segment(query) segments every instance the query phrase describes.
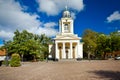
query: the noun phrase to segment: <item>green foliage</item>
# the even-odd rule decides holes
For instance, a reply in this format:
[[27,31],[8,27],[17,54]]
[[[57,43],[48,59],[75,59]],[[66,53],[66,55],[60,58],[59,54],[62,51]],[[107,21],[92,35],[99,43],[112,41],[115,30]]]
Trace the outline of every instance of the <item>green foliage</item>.
[[[5,42],[4,47],[7,48],[7,51],[9,55],[12,55],[12,53],[18,53],[21,57],[23,61],[23,57],[25,58],[24,56],[29,55],[27,56],[31,55],[32,55],[34,61],[36,61],[36,58],[40,55],[42,54],[47,55],[48,53],[48,44],[51,43],[52,43],[52,42],[51,38],[49,38],[43,34],[39,36],[39,35],[34,34],[30,33],[25,30],[24,30],[21,32],[20,33],[17,29],[14,33],[16,35],[13,37],[13,41],[9,41]],[[44,59],[46,56],[43,56]],[[25,57],[27,58],[29,57]]]
[[40,61],[44,61],[44,54],[41,54],[39,58]]
[[98,34],[98,33],[93,31],[89,29],[88,29],[84,31],[82,41],[83,39],[84,44],[83,49],[85,54],[86,52],[87,56],[88,54],[93,55],[95,55],[96,48],[97,46],[96,41]]
[[5,59],[2,63],[4,65],[8,64],[9,66],[10,62],[9,60],[8,60],[7,64]]
[[116,51],[120,51],[120,32],[114,32],[109,35],[101,34],[98,33],[88,29],[86,30],[85,30],[83,34],[83,38],[84,46],[83,45],[84,54],[86,57],[85,53],[88,55],[90,51],[90,54],[95,55],[97,57],[101,57],[103,54],[104,59],[107,52],[108,53]]
[[97,39],[97,50],[103,52],[103,53],[110,52],[111,52],[111,40],[110,36],[107,36],[103,34],[99,34],[98,38]]
[[111,38],[111,47],[112,51],[119,51],[120,49],[120,32],[114,32],[110,34]]
[[19,54],[12,54],[12,57],[10,62],[10,66],[13,67],[17,67],[21,66],[20,59],[20,58]]

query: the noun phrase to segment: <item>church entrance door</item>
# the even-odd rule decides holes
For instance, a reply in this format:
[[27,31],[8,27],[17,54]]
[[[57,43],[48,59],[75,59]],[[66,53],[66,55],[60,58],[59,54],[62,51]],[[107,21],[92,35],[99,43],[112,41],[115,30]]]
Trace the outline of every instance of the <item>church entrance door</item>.
[[68,50],[66,50],[66,59],[68,59]]
[[73,57],[74,60],[75,58],[75,47],[73,47],[73,53],[72,51]]
[[61,60],[62,58],[62,50],[60,48],[59,57]]

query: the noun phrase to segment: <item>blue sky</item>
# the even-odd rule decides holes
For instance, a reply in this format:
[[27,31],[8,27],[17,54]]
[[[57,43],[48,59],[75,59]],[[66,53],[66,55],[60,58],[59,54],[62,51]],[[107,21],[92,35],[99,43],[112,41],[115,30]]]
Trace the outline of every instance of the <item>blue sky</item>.
[[59,29],[58,22],[61,17],[62,17],[62,13],[64,10],[66,5],[67,5],[72,17],[73,17],[74,21],[74,33],[80,35],[78,36],[82,36],[83,31],[87,29],[90,29],[94,31],[99,32],[106,34],[108,34],[111,32],[118,30],[120,30],[120,0],[0,0],[0,44],[1,46],[3,42],[1,41],[6,40],[11,40],[14,35],[14,31],[17,29],[21,31],[25,29],[32,33],[39,34],[39,35],[44,33],[48,36],[51,37],[55,36],[58,32],[58,27]]

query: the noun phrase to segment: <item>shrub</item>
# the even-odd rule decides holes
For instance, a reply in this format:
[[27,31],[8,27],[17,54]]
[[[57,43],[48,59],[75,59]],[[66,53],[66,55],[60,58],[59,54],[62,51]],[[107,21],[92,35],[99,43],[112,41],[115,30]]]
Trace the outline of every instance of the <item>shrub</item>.
[[20,62],[20,58],[19,54],[12,54],[11,61],[10,62],[10,66],[13,67],[17,67],[21,66]]
[[9,65],[10,63],[10,62],[8,59],[7,63],[5,59],[2,63],[2,65]]

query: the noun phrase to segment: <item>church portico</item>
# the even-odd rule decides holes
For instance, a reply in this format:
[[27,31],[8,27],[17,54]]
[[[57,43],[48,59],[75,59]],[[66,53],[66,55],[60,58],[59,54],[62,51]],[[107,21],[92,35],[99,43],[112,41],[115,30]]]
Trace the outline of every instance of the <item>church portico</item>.
[[[53,45],[49,45],[49,51],[50,55],[48,55],[53,57],[51,58],[58,59],[72,59],[83,58],[83,43],[80,42],[80,40],[81,38],[77,36],[79,35],[74,34],[74,27],[73,29],[74,25],[73,27],[74,22],[69,11],[67,9],[63,12],[63,16],[59,21],[59,35],[58,33],[54,39],[54,43]],[[50,50],[53,49],[55,50]]]
[[59,41],[55,42],[56,49],[55,47],[55,49],[56,53],[55,58],[60,59],[73,59],[77,58],[78,54],[77,54],[79,47],[78,49],[78,45],[79,45],[77,41],[74,42],[70,41],[66,41],[60,42],[62,41]]

